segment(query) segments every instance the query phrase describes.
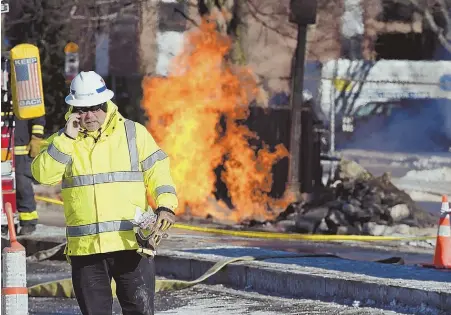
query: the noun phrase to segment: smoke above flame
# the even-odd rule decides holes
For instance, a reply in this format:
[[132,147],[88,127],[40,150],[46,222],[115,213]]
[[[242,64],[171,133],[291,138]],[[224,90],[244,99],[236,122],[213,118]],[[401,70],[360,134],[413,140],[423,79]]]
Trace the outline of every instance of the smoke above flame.
[[[268,196],[272,185],[272,165],[281,159],[288,156],[288,152],[282,144],[271,150],[266,147],[257,151],[249,145],[249,141],[258,137],[241,123],[249,116],[249,104],[257,96],[257,85],[249,69],[235,66],[226,60],[231,47],[231,40],[217,32],[214,23],[204,22],[198,28],[187,34],[183,51],[173,59],[168,76],[164,78],[159,77],[145,78],[143,82],[144,95],[142,105],[149,118],[147,127],[163,150],[170,156],[172,175],[177,187],[179,202],[177,213],[203,217],[210,216],[219,221],[238,222],[253,219],[262,220],[274,218],[287,204],[289,200],[275,200]],[[225,184],[234,209],[229,209],[224,202],[216,201],[214,196],[217,178],[215,168],[222,166],[221,179]]]

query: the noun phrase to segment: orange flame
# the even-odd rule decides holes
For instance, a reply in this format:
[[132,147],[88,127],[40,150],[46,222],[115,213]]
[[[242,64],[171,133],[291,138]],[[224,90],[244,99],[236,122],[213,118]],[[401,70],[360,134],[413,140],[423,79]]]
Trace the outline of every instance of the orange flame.
[[[216,220],[238,222],[249,219],[269,219],[277,214],[273,207],[284,208],[289,201],[271,199],[268,195],[272,184],[271,166],[289,153],[283,145],[278,145],[272,152],[266,147],[257,152],[249,146],[248,140],[258,137],[252,132],[237,121],[247,119],[249,112],[249,103],[254,100],[257,92],[256,82],[248,68],[236,68],[226,61],[231,45],[231,40],[215,31],[215,25],[204,21],[199,28],[187,34],[187,40],[182,53],[173,60],[169,75],[165,78],[145,78],[143,82],[144,96],[142,106],[150,118],[148,128],[164,151],[168,153],[171,159],[172,174],[177,187],[180,205],[177,214],[186,213],[196,216],[212,215]],[[215,190],[216,176],[214,170],[221,165],[225,168],[220,177],[226,185],[229,196],[235,209],[231,210],[222,202],[216,202],[212,196]]]

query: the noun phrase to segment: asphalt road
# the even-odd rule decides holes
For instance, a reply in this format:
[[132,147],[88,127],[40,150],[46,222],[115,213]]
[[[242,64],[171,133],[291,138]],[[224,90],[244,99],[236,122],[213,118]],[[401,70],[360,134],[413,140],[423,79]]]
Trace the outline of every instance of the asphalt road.
[[[289,299],[263,295],[250,292],[237,291],[220,285],[211,286],[205,285],[199,285],[192,288],[178,291],[156,293],[155,303],[156,314],[187,315],[211,314],[218,315],[239,315],[251,314],[256,315],[297,314],[316,315],[314,314],[353,315],[407,314],[371,308],[359,308],[357,302],[350,299],[348,305],[340,305],[332,302],[328,303],[310,300],[294,299]],[[75,299],[55,298],[29,298],[29,315],[70,315],[81,314]],[[27,280],[29,285],[70,277],[70,267],[66,262],[56,261],[46,261],[37,263],[29,263],[27,267]],[[115,299],[113,314],[121,314],[119,303]]]

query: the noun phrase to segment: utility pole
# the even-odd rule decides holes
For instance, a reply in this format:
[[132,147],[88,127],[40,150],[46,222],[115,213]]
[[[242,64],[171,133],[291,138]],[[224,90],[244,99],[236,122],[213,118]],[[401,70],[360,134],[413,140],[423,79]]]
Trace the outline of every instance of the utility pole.
[[303,78],[304,72],[305,50],[307,29],[307,25],[298,24],[298,29],[297,44],[292,74],[291,94],[290,98],[291,108],[291,123],[290,146],[289,176],[288,179],[287,188],[291,194],[295,197],[297,202],[300,198],[300,148],[302,131],[301,127],[303,95]]
[[301,200],[301,184],[300,180],[301,158],[300,154],[302,133],[302,123],[301,125],[303,105],[304,102],[303,95],[304,69],[307,31],[307,25],[316,23],[316,16],[317,0],[290,0],[290,22],[298,24],[297,44],[294,63],[292,69],[292,80],[290,100],[292,111],[290,142],[290,155],[287,188],[286,190],[290,196],[294,197],[296,202]]

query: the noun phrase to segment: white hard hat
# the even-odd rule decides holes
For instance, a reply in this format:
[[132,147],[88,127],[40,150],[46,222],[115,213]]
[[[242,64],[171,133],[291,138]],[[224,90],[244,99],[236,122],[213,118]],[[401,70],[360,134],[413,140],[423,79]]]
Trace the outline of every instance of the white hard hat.
[[108,90],[102,77],[93,71],[85,72],[81,71],[72,81],[70,87],[70,94],[65,98],[65,102],[70,105],[78,107],[88,107],[98,105],[103,103],[113,98],[114,94],[112,90]]

